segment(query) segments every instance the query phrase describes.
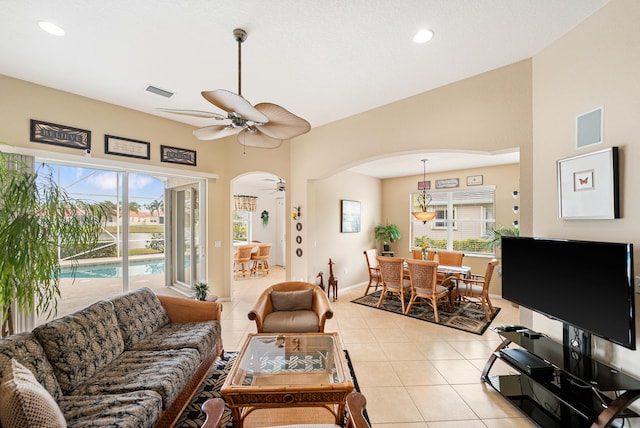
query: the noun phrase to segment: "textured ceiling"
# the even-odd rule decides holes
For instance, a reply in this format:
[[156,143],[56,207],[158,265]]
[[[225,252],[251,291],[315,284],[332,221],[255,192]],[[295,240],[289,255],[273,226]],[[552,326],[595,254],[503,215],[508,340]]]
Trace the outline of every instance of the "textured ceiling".
[[[21,79],[198,126],[212,125],[210,120],[160,113],[157,108],[195,109],[221,112],[200,96],[200,91],[222,88],[237,92],[237,46],[232,35],[233,28],[244,28],[249,34],[243,46],[242,95],[252,103],[273,102],[306,119],[316,127],[471,76],[531,57],[606,4],[607,0],[307,0],[180,0],[112,0],[103,2],[82,0],[0,0],[0,73]],[[66,30],[65,37],[50,36],[37,27],[37,20],[51,20]],[[419,45],[412,42],[412,35],[421,28],[432,28],[436,35],[430,43]],[[143,91],[150,84],[176,93],[169,100]]]

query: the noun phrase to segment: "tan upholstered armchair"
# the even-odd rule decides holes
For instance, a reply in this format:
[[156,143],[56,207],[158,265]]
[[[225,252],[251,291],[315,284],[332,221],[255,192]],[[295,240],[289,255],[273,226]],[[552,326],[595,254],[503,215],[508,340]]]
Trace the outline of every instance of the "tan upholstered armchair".
[[312,332],[324,332],[325,320],[333,318],[333,311],[329,300],[321,288],[313,284],[304,282],[282,282],[266,288],[259,297],[254,307],[248,314],[249,319],[255,321],[258,333],[289,333]]

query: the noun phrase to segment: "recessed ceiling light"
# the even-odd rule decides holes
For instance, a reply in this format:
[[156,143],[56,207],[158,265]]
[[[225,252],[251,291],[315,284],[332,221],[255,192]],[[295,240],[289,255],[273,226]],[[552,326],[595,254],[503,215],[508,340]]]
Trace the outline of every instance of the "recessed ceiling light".
[[421,31],[417,32],[413,39],[414,43],[425,43],[432,39],[434,35],[434,34],[433,30],[419,30]]
[[54,23],[47,21],[38,21],[37,23],[40,28],[50,34],[57,36],[63,36],[65,33],[65,31]]

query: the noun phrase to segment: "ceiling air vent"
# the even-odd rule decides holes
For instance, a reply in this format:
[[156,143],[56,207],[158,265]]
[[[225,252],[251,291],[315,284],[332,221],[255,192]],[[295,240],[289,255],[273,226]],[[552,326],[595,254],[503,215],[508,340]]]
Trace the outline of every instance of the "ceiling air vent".
[[144,89],[148,92],[168,98],[172,97],[174,94],[173,92],[167,91],[151,85],[149,85]]

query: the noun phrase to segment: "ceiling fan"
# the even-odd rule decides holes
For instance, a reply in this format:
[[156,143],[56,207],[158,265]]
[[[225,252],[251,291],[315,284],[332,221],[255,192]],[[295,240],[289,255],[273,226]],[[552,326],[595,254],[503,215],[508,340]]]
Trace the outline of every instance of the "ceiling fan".
[[286,184],[281,178],[277,178],[277,180],[274,178],[264,178],[261,180],[266,181],[271,181],[275,182],[275,188],[271,187],[263,190],[273,190],[273,193],[280,192],[282,192],[286,190]]
[[260,103],[253,106],[241,95],[241,45],[248,38],[245,30],[238,28],[233,30],[233,34],[238,46],[238,94],[222,89],[201,92],[202,96],[208,101],[217,107],[225,111],[226,115],[212,112],[193,110],[159,109],[166,112],[205,118],[212,118],[227,122],[223,124],[206,126],[196,130],[192,133],[200,140],[213,140],[237,133],[236,140],[245,147],[272,148],[278,148],[285,139],[291,139],[307,132],[311,129],[309,122],[297,116],[280,106],[272,103]]

